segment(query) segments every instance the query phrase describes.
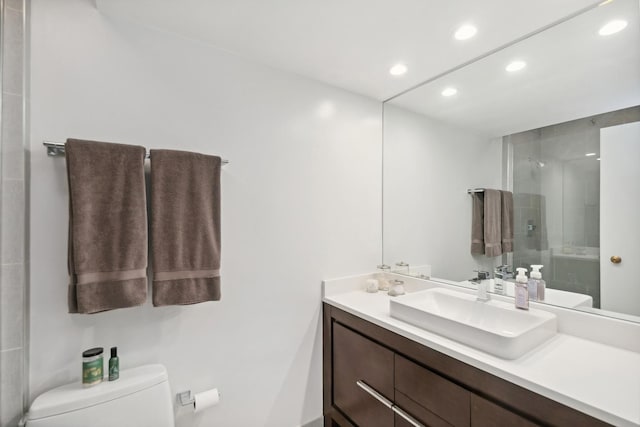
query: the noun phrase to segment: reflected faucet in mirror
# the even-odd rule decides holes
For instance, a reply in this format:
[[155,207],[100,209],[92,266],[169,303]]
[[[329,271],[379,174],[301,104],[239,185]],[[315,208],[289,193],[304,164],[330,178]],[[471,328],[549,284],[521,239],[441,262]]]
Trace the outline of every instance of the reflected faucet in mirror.
[[477,273],[476,277],[469,280],[470,281],[474,283],[480,283],[481,281],[490,279],[490,273],[487,271],[477,270],[473,271]]
[[494,273],[495,283],[494,288],[494,292],[498,294],[505,294],[504,281],[507,279],[513,278],[514,276],[512,271],[509,271],[511,266],[507,265],[502,265],[494,268]]
[[[395,265],[401,269],[402,269],[406,267],[406,273],[409,274],[410,274],[410,268],[409,264],[403,261],[399,261],[401,262],[396,262]],[[400,270],[395,270],[395,272],[400,272]]]

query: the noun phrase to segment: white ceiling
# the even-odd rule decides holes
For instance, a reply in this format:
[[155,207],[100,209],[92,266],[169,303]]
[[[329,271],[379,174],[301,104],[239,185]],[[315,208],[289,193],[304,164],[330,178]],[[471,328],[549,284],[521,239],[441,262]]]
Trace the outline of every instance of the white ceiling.
[[[593,0],[372,0],[96,0],[99,10],[106,14],[209,43],[216,47],[271,66],[315,79],[381,100],[385,99],[410,87],[592,4]],[[478,27],[478,36],[466,41],[455,41],[452,36],[456,28],[464,23],[471,23]],[[403,77],[391,77],[387,70],[397,62],[404,62],[410,69]]]
[[[392,103],[446,123],[492,136],[506,135],[634,106],[640,105],[640,5],[637,0],[618,0],[598,7],[431,82],[394,99]],[[606,23],[615,19],[625,19],[629,24],[622,32],[603,37],[597,31]],[[514,60],[524,60],[527,64],[525,69],[512,73],[505,72],[505,66]],[[440,95],[443,89],[450,86],[458,88],[458,94],[447,98]]]

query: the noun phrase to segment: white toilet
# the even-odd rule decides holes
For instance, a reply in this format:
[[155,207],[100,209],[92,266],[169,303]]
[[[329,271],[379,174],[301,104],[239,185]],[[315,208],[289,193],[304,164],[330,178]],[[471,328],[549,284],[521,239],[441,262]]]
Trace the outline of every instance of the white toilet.
[[26,427],[174,427],[174,418],[172,402],[167,373],[164,365],[155,364],[120,371],[120,379],[110,382],[106,381],[98,385],[86,388],[79,382],[73,383],[50,390],[37,397],[31,406],[26,418]]

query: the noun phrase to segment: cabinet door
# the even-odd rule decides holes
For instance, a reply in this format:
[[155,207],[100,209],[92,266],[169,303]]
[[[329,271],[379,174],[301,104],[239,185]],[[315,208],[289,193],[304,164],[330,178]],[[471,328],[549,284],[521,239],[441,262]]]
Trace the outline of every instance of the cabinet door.
[[394,416],[392,410],[386,406],[358,385],[358,380],[390,401],[393,401],[393,367],[394,353],[357,333],[339,324],[334,322],[333,327],[333,403],[340,410],[352,421],[357,425],[363,427],[390,427],[394,425]]
[[441,376],[396,354],[395,361],[395,387],[398,392],[408,397],[424,408],[430,413],[435,415],[444,421],[456,427],[468,427],[470,423],[470,392]]
[[471,393],[471,427],[534,427],[539,425],[512,412],[507,409],[480,397]]

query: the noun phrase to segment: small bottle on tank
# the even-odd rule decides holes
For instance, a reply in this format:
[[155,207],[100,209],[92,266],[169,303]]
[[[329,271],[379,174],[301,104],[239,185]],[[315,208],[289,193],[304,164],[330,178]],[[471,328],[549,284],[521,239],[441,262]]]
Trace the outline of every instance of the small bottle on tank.
[[119,377],[119,359],[117,355],[117,347],[111,347],[111,356],[109,360],[109,375],[108,377],[109,381],[116,381]]

